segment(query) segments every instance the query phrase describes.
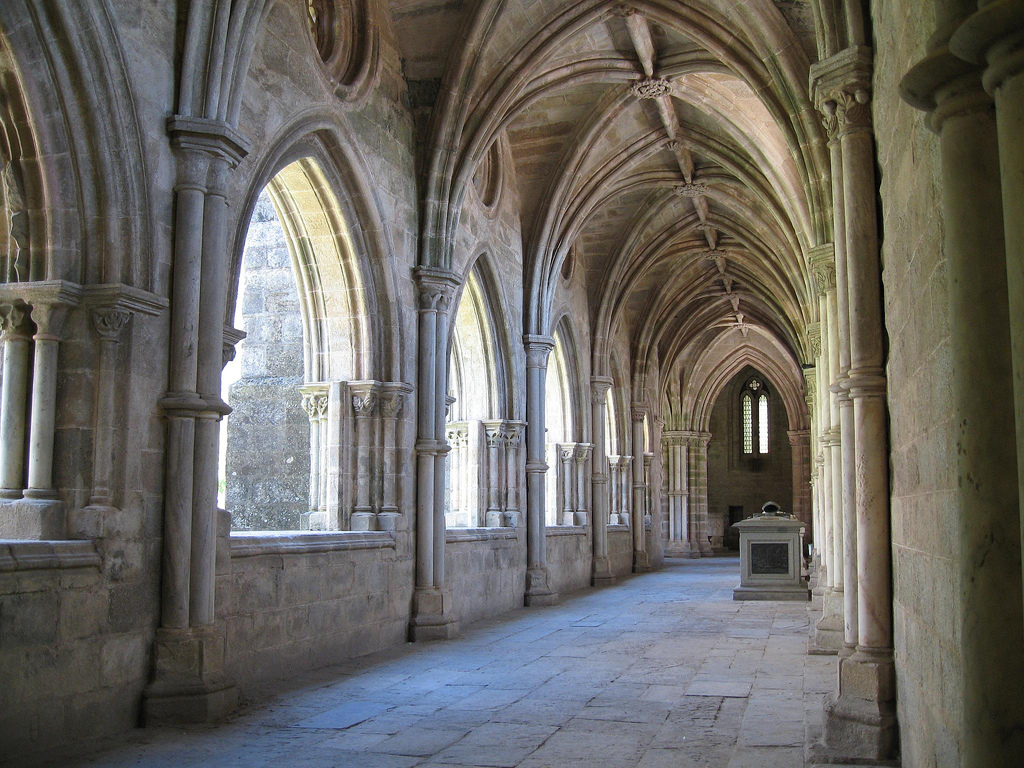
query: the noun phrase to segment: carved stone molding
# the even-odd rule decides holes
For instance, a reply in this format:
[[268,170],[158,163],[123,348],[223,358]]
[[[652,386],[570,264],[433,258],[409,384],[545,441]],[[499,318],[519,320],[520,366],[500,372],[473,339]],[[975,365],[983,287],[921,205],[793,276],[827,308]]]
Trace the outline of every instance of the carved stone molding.
[[671,92],[671,83],[666,78],[647,77],[634,83],[632,87],[633,94],[639,99],[651,99],[658,98]]

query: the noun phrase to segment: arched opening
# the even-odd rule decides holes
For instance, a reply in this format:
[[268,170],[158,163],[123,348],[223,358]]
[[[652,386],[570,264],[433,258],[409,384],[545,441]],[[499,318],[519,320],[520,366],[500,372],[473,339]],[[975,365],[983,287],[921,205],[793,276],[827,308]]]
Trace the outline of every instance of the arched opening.
[[509,478],[516,474],[511,457],[515,456],[515,447],[510,445],[511,425],[504,419],[505,409],[499,382],[504,368],[494,320],[479,261],[467,277],[453,324],[448,358],[449,406],[445,436],[450,446],[447,463],[446,523],[448,527],[496,527],[510,524]]
[[576,505],[573,500],[578,489],[576,461],[577,447],[572,380],[574,372],[561,329],[553,333],[554,347],[549,357],[545,390],[546,455],[548,464],[545,513],[547,525],[572,525],[576,523]]
[[233,324],[239,338],[233,360],[225,366],[221,389],[233,412],[222,423],[221,460],[221,502],[231,514],[233,530],[335,530],[349,528],[362,508],[346,468],[359,457],[352,444],[358,436],[359,389],[369,367],[369,344],[363,286],[347,223],[327,180],[314,160],[307,158],[286,165],[259,193],[250,217],[239,264]]
[[779,444],[779,436],[787,435],[788,415],[781,397],[775,396],[775,385],[759,371],[747,365],[732,378],[719,394],[711,411],[710,427],[711,437],[708,447],[708,532],[713,549],[738,550],[738,537],[731,525],[759,512],[764,503],[775,500],[787,513],[793,510],[794,476],[790,446]]

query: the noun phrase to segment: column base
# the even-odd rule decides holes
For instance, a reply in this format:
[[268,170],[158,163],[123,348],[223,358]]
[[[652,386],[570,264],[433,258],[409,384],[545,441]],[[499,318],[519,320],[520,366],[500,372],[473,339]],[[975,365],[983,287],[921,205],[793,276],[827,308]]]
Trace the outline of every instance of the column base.
[[809,643],[808,651],[809,655],[833,655],[843,648],[845,640],[845,629],[843,613],[843,592],[828,588],[821,597],[823,616],[815,626],[813,638]]
[[413,616],[410,622],[410,641],[421,642],[452,639],[459,635],[459,624],[453,614],[450,596],[445,589],[427,588],[414,591]]
[[634,550],[633,555],[633,573],[645,573],[650,572],[654,569],[650,562],[648,554],[646,551],[638,551]]
[[895,706],[895,676],[892,651],[872,651],[856,650],[852,656],[841,660],[839,672],[839,692],[825,700],[823,749],[834,761],[853,762],[865,761],[873,763],[890,760],[896,757],[898,746],[898,733]]
[[376,516],[372,510],[355,510],[351,516],[351,529],[354,531],[369,531],[375,529]]
[[710,541],[706,541],[699,542],[697,546],[699,551],[699,557],[714,557],[714,552]]
[[558,593],[550,588],[549,573],[545,567],[539,567],[528,570],[526,576],[526,589],[524,597],[524,604],[528,607],[536,607],[553,606],[560,602]]
[[608,586],[612,586],[616,583],[616,579],[611,570],[610,562],[607,557],[596,557],[593,559],[591,580],[594,587]]
[[234,682],[224,671],[224,639],[218,627],[212,625],[183,629],[158,629],[154,643],[154,672],[152,681],[143,692],[143,721],[146,726],[170,725],[211,722],[224,718],[237,707],[238,692]]
[[664,557],[691,558],[695,556],[692,551],[689,542],[678,540],[667,540],[664,545]]
[[376,529],[382,531],[397,531],[402,529],[403,517],[396,509],[384,509],[376,515]]

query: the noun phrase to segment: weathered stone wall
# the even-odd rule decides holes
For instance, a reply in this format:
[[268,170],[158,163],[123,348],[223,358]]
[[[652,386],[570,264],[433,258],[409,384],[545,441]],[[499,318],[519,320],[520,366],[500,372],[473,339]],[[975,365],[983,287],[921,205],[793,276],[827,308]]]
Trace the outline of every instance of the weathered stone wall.
[[547,528],[546,548],[551,587],[562,596],[589,586],[591,582],[592,558],[592,540],[590,528],[560,526]]
[[[789,423],[782,397],[768,378],[762,376],[769,390],[769,454],[749,459],[742,456],[742,427],[740,409],[740,393],[747,380],[756,373],[749,366],[735,376],[722,390],[713,408],[710,425],[711,438],[708,447],[708,535],[712,537],[712,547],[721,548],[729,526],[729,506],[742,506],[745,518],[758,513],[766,501],[775,501],[788,513],[792,513],[793,481],[791,448],[787,433]],[[752,418],[757,419],[756,402]]]
[[248,335],[237,346],[236,364],[240,367],[240,379],[232,383],[226,398],[233,411],[227,420],[226,507],[231,513],[234,530],[299,530],[301,514],[309,511],[310,459],[309,445],[310,421],[302,406],[300,388],[304,381],[303,332],[296,281],[285,235],[267,191],[262,192],[251,218],[245,244],[235,326]]
[[960,765],[958,735],[961,715],[959,641],[959,578],[956,563],[959,541],[955,502],[956,485],[947,281],[942,232],[938,140],[925,126],[924,114],[901,102],[898,93],[899,78],[924,55],[926,39],[934,26],[931,3],[872,3],[875,55],[872,108],[877,142],[883,234],[882,245],[885,322],[889,340],[888,383],[890,426],[894,617],[894,636],[903,765],[909,768],[949,768]]
[[254,682],[281,677],[330,664],[406,641],[413,581],[413,565],[408,534],[399,534],[397,545],[366,549],[331,551],[329,541],[319,546],[329,551],[290,553],[251,537],[236,537],[231,546],[233,551],[227,571],[218,578],[218,619],[225,623],[227,670],[243,687]]
[[505,532],[513,537],[476,540],[454,540],[457,538],[470,538],[472,533],[460,530],[450,533],[446,544],[445,571],[454,607],[454,613],[462,625],[523,606],[525,587],[526,559],[525,528]]
[[632,572],[633,560],[633,552],[632,533],[630,529],[617,526],[609,529],[609,556],[612,574],[619,578],[628,578]]

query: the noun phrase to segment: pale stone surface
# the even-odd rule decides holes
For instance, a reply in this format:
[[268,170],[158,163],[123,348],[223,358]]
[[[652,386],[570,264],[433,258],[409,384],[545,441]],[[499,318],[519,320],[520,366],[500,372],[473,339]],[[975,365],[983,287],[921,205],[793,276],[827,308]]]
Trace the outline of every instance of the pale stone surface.
[[735,604],[729,594],[738,576],[738,560],[670,561],[663,571],[635,577],[618,586],[570,597],[559,607],[514,612],[476,624],[458,640],[426,646],[407,646],[251,689],[246,707],[226,724],[214,728],[152,729],[94,743],[80,760],[57,755],[38,765],[260,765],[284,759],[296,764],[350,766],[608,766],[671,766],[803,768],[803,738],[809,719],[820,716],[822,695],[832,686],[829,662],[806,655],[807,608],[785,603]]

